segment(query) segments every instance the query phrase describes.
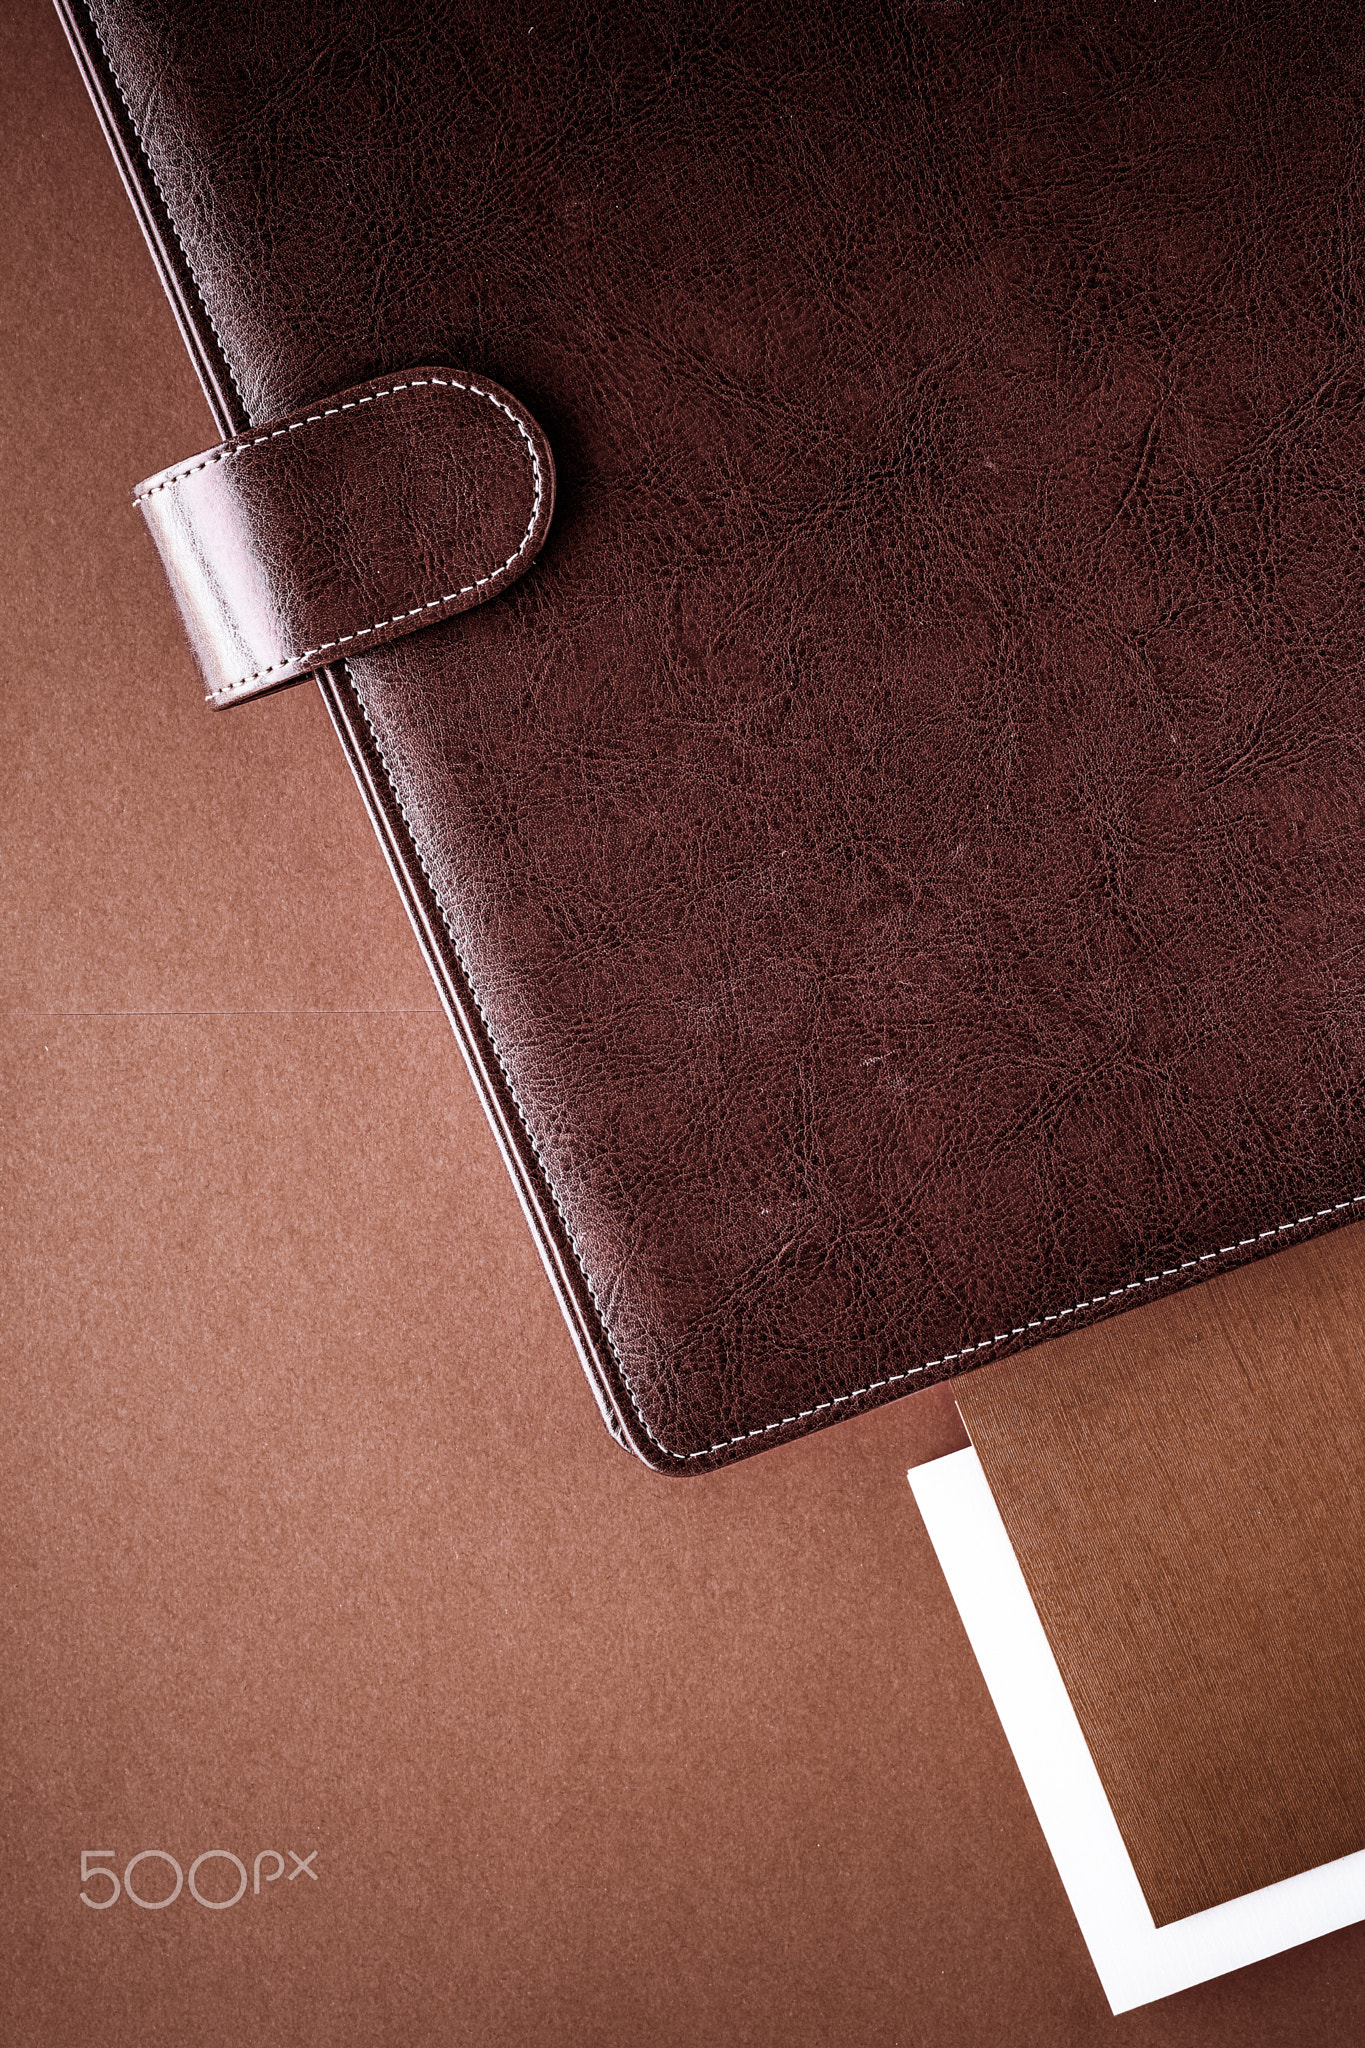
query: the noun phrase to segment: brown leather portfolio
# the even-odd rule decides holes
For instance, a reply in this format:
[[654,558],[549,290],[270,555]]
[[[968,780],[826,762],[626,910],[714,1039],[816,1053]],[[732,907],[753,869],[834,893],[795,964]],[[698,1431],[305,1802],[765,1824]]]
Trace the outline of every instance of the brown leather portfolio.
[[784,1440],[1361,1213],[1365,1200],[1365,908],[1358,879],[1365,727],[1365,612],[1359,599],[1365,387],[1356,249],[1362,23],[1354,8],[917,8],[237,5],[60,0],[70,36],[222,432],[216,449],[173,447],[139,495],[215,703],[237,705],[315,672],[610,1428],[652,1466],[686,1474]]

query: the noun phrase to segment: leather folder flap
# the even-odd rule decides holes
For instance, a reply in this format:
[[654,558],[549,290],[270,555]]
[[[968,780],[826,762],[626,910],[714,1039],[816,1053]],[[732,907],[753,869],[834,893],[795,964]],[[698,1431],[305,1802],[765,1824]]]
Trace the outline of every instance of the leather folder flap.
[[335,658],[389,641],[495,596],[530,566],[545,536],[553,509],[554,469],[546,437],[522,405],[490,380],[447,369],[420,367],[376,379],[254,429],[145,481],[134,493],[158,548],[214,705],[225,705],[307,674]]

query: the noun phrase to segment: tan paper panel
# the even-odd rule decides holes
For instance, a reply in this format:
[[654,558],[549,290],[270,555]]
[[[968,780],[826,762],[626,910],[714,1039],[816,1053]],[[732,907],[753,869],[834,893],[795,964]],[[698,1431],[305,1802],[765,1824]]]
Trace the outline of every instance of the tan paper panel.
[[959,1405],[999,1505],[1153,1915],[1158,1926],[1365,1847],[1365,1334],[1365,1289],[1359,1263],[1320,1240],[1135,1314],[959,1382]]

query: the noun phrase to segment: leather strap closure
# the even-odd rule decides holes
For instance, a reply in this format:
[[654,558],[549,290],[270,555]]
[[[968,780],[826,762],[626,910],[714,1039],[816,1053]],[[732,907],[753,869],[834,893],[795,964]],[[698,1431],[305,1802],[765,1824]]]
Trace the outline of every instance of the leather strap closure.
[[159,552],[214,705],[224,707],[488,601],[525,572],[545,539],[554,507],[554,467],[545,435],[523,405],[485,377],[421,366],[371,381],[248,432],[146,480],[134,493]]

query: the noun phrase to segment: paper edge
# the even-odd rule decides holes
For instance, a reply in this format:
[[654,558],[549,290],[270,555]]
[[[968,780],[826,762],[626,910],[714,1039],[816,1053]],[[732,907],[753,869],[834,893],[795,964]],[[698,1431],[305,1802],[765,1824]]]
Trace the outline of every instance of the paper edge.
[[910,1485],[1111,2009],[1117,2015],[1217,1977],[1365,1918],[1365,1850],[1156,1929],[976,1450],[968,1448],[909,1470]]

